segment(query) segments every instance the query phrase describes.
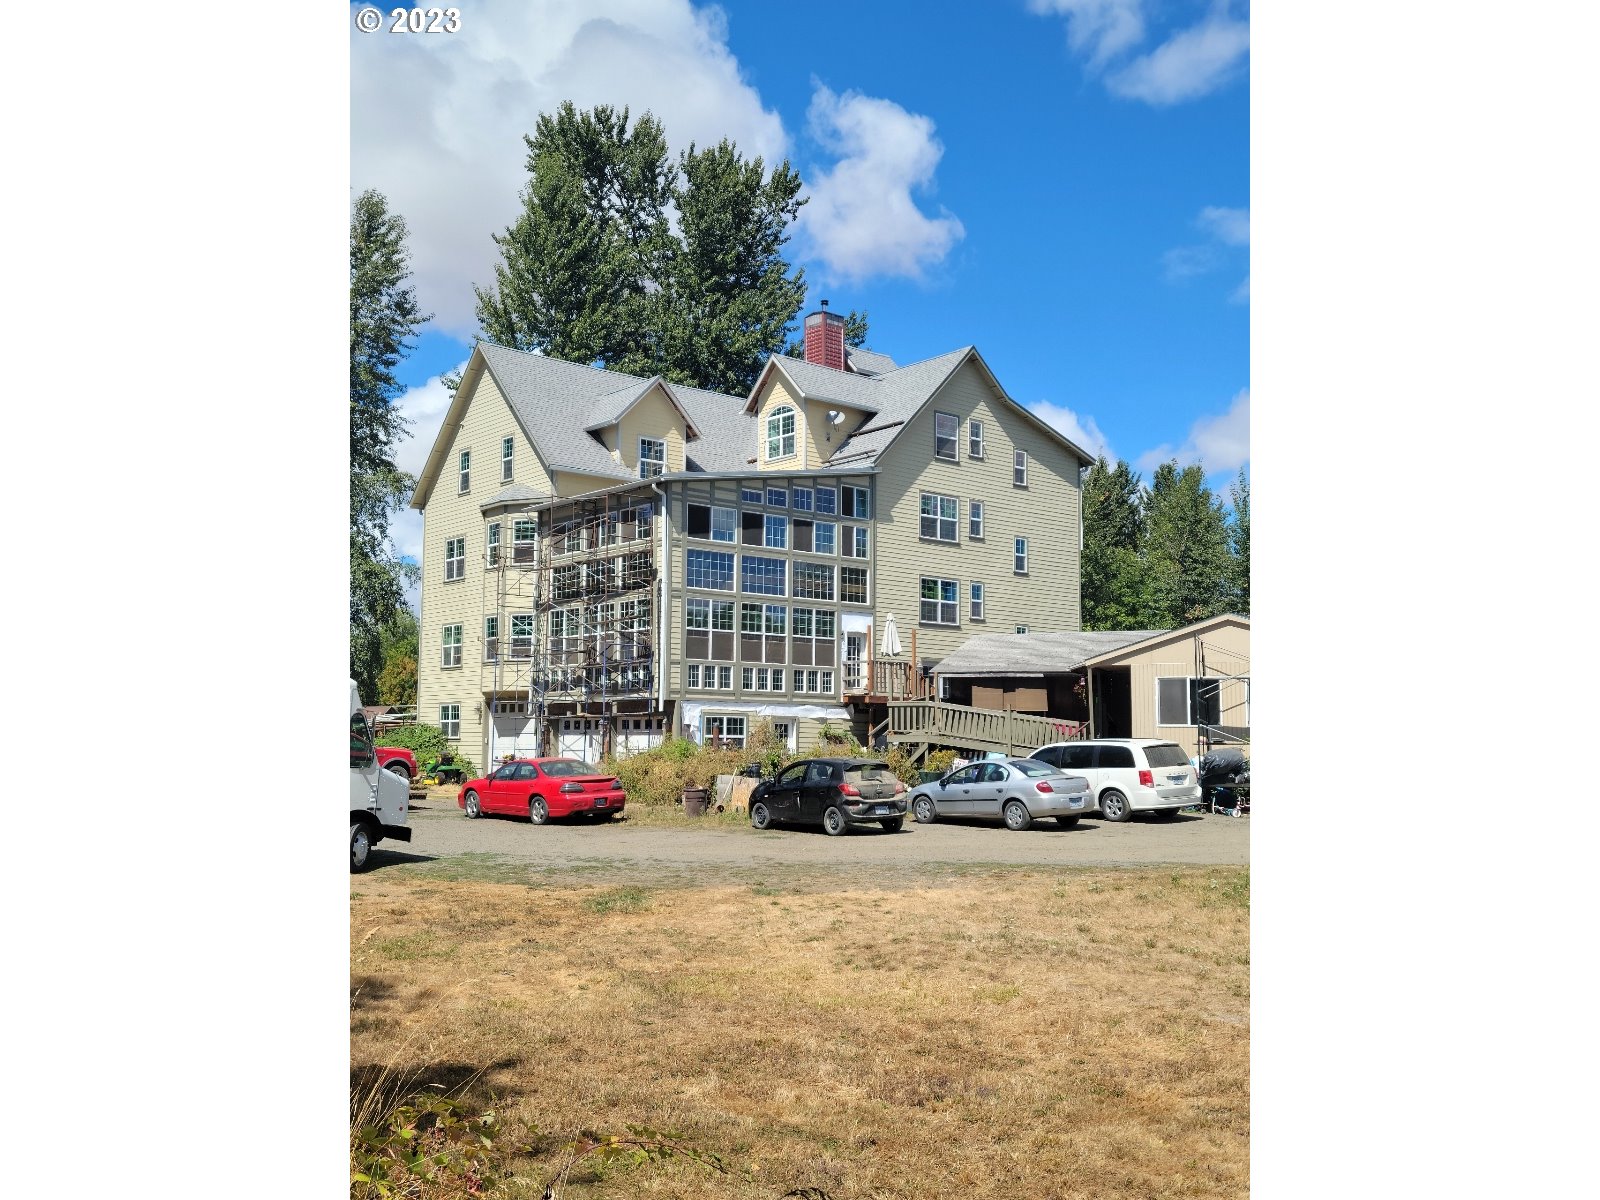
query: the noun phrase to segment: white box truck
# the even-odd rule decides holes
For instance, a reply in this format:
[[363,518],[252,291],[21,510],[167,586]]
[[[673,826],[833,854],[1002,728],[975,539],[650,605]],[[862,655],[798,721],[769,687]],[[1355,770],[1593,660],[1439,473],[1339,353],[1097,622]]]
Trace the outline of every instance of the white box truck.
[[369,866],[373,847],[384,838],[407,842],[412,839],[408,824],[409,783],[381,766],[375,749],[373,732],[363,712],[356,682],[349,683],[351,760],[350,869],[353,873],[365,870]]

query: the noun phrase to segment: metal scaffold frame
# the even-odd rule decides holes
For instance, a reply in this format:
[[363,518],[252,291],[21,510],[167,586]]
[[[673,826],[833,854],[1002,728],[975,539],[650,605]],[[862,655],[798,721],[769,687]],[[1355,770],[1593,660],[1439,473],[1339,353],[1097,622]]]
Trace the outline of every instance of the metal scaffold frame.
[[658,568],[653,530],[660,515],[656,499],[609,494],[527,507],[511,517],[512,547],[491,546],[486,528],[486,582],[493,577],[493,605],[485,595],[485,613],[493,615],[498,642],[490,652],[486,636],[485,690],[493,713],[508,701],[533,720],[542,752],[553,752],[552,720],[568,716],[601,719],[604,752],[612,751],[620,703],[633,718],[652,714],[656,670]]
[[[1230,683],[1242,683],[1247,713],[1250,693],[1250,668],[1248,655],[1220,646],[1210,646],[1211,662],[1207,657],[1208,644],[1198,635],[1194,637],[1195,677],[1208,682],[1197,691],[1202,696],[1217,695],[1220,709],[1223,686]],[[1218,746],[1248,746],[1248,724],[1244,725],[1245,735],[1242,739],[1230,731],[1241,726],[1197,722],[1197,755],[1203,757]],[[1212,675],[1213,665],[1225,673]]]

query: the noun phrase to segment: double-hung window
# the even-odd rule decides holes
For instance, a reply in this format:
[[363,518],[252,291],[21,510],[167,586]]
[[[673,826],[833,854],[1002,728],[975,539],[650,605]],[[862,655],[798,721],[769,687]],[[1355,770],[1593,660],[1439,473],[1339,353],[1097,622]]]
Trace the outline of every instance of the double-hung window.
[[792,670],[792,692],[799,693],[835,694],[835,673],[831,670],[818,670],[814,669],[802,670]]
[[765,518],[764,531],[764,544],[766,548],[788,549],[788,539],[789,519],[783,515],[767,514]]
[[975,621],[985,621],[985,606],[984,583],[973,581],[970,585],[970,620]]
[[641,479],[656,477],[664,473],[666,444],[665,440],[640,437],[639,442],[639,475]]
[[460,739],[460,704],[446,704],[439,707],[439,725],[444,738],[452,740]]
[[949,625],[958,625],[958,581],[923,577],[921,583],[920,619],[923,623]]
[[844,525],[841,551],[842,557],[863,559],[869,556],[869,534],[867,525]]
[[459,476],[458,489],[459,493],[466,493],[470,491],[471,450],[462,450],[459,455]]
[[445,564],[444,577],[445,581],[459,580],[464,577],[465,555],[465,537],[447,539],[445,545]]
[[981,461],[984,457],[984,429],[983,422],[979,420],[970,420],[969,425],[969,458]]
[[1024,488],[1028,487],[1028,454],[1022,450],[1015,450],[1014,454],[1013,471],[1013,487]]
[[484,662],[495,662],[498,657],[498,650],[499,618],[495,616],[486,616],[484,620]]
[[957,542],[957,501],[955,497],[926,493],[921,493],[921,513],[920,536],[927,539],[949,542]]
[[738,511],[733,508],[690,504],[687,508],[687,536],[692,539],[707,540],[732,544],[736,542],[739,519]]
[[832,515],[837,513],[837,494],[835,488],[819,486],[815,490],[815,510],[818,514]]
[[1019,537],[1015,539],[1014,548],[1014,573],[1020,575],[1026,575],[1028,571],[1028,539]]
[[984,540],[984,528],[985,506],[983,501],[974,499],[969,501],[969,539]]
[[462,640],[462,624],[449,624],[442,627],[441,647],[442,645],[441,666],[445,668],[453,668],[461,666]]
[[502,440],[502,477],[501,482],[512,482],[514,472],[514,438],[508,436]]
[[498,567],[500,560],[500,548],[501,522],[492,522],[487,526],[486,543],[486,565],[491,568]]
[[843,515],[863,519],[870,519],[870,499],[867,487],[843,485],[842,492]]
[[766,459],[774,460],[794,456],[796,447],[795,434],[796,416],[795,409],[787,404],[774,410],[769,416],[766,423]]
[[812,489],[795,486],[792,490],[792,508],[796,511],[813,512],[813,494]]
[[939,460],[954,462],[959,461],[958,446],[959,420],[956,415],[935,412],[935,446],[934,457]]
[[533,646],[534,619],[532,614],[512,614],[510,625],[511,640],[510,657],[514,659],[531,659]]
[[813,540],[814,552],[818,554],[831,555],[836,554],[836,526],[834,522],[820,521],[815,523]]
[[512,562],[519,564],[534,563],[537,533],[537,522],[532,519],[516,519],[513,524]]

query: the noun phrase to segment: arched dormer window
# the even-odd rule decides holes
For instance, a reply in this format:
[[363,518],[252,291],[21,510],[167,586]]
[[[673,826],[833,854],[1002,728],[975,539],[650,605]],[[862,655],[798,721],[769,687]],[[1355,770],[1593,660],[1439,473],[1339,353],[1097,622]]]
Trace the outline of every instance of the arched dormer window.
[[784,405],[772,411],[767,420],[766,429],[767,442],[766,447],[766,459],[773,460],[793,456],[795,452],[795,433],[796,413],[792,406]]

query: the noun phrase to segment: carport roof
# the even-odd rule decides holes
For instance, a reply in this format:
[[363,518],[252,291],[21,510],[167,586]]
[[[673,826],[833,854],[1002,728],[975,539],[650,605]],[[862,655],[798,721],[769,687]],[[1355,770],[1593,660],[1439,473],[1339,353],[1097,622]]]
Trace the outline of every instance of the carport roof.
[[1088,631],[1057,633],[987,634],[973,636],[933,669],[937,675],[962,677],[1039,675],[1075,671],[1091,659],[1149,639],[1167,631],[1143,630],[1139,631]]

